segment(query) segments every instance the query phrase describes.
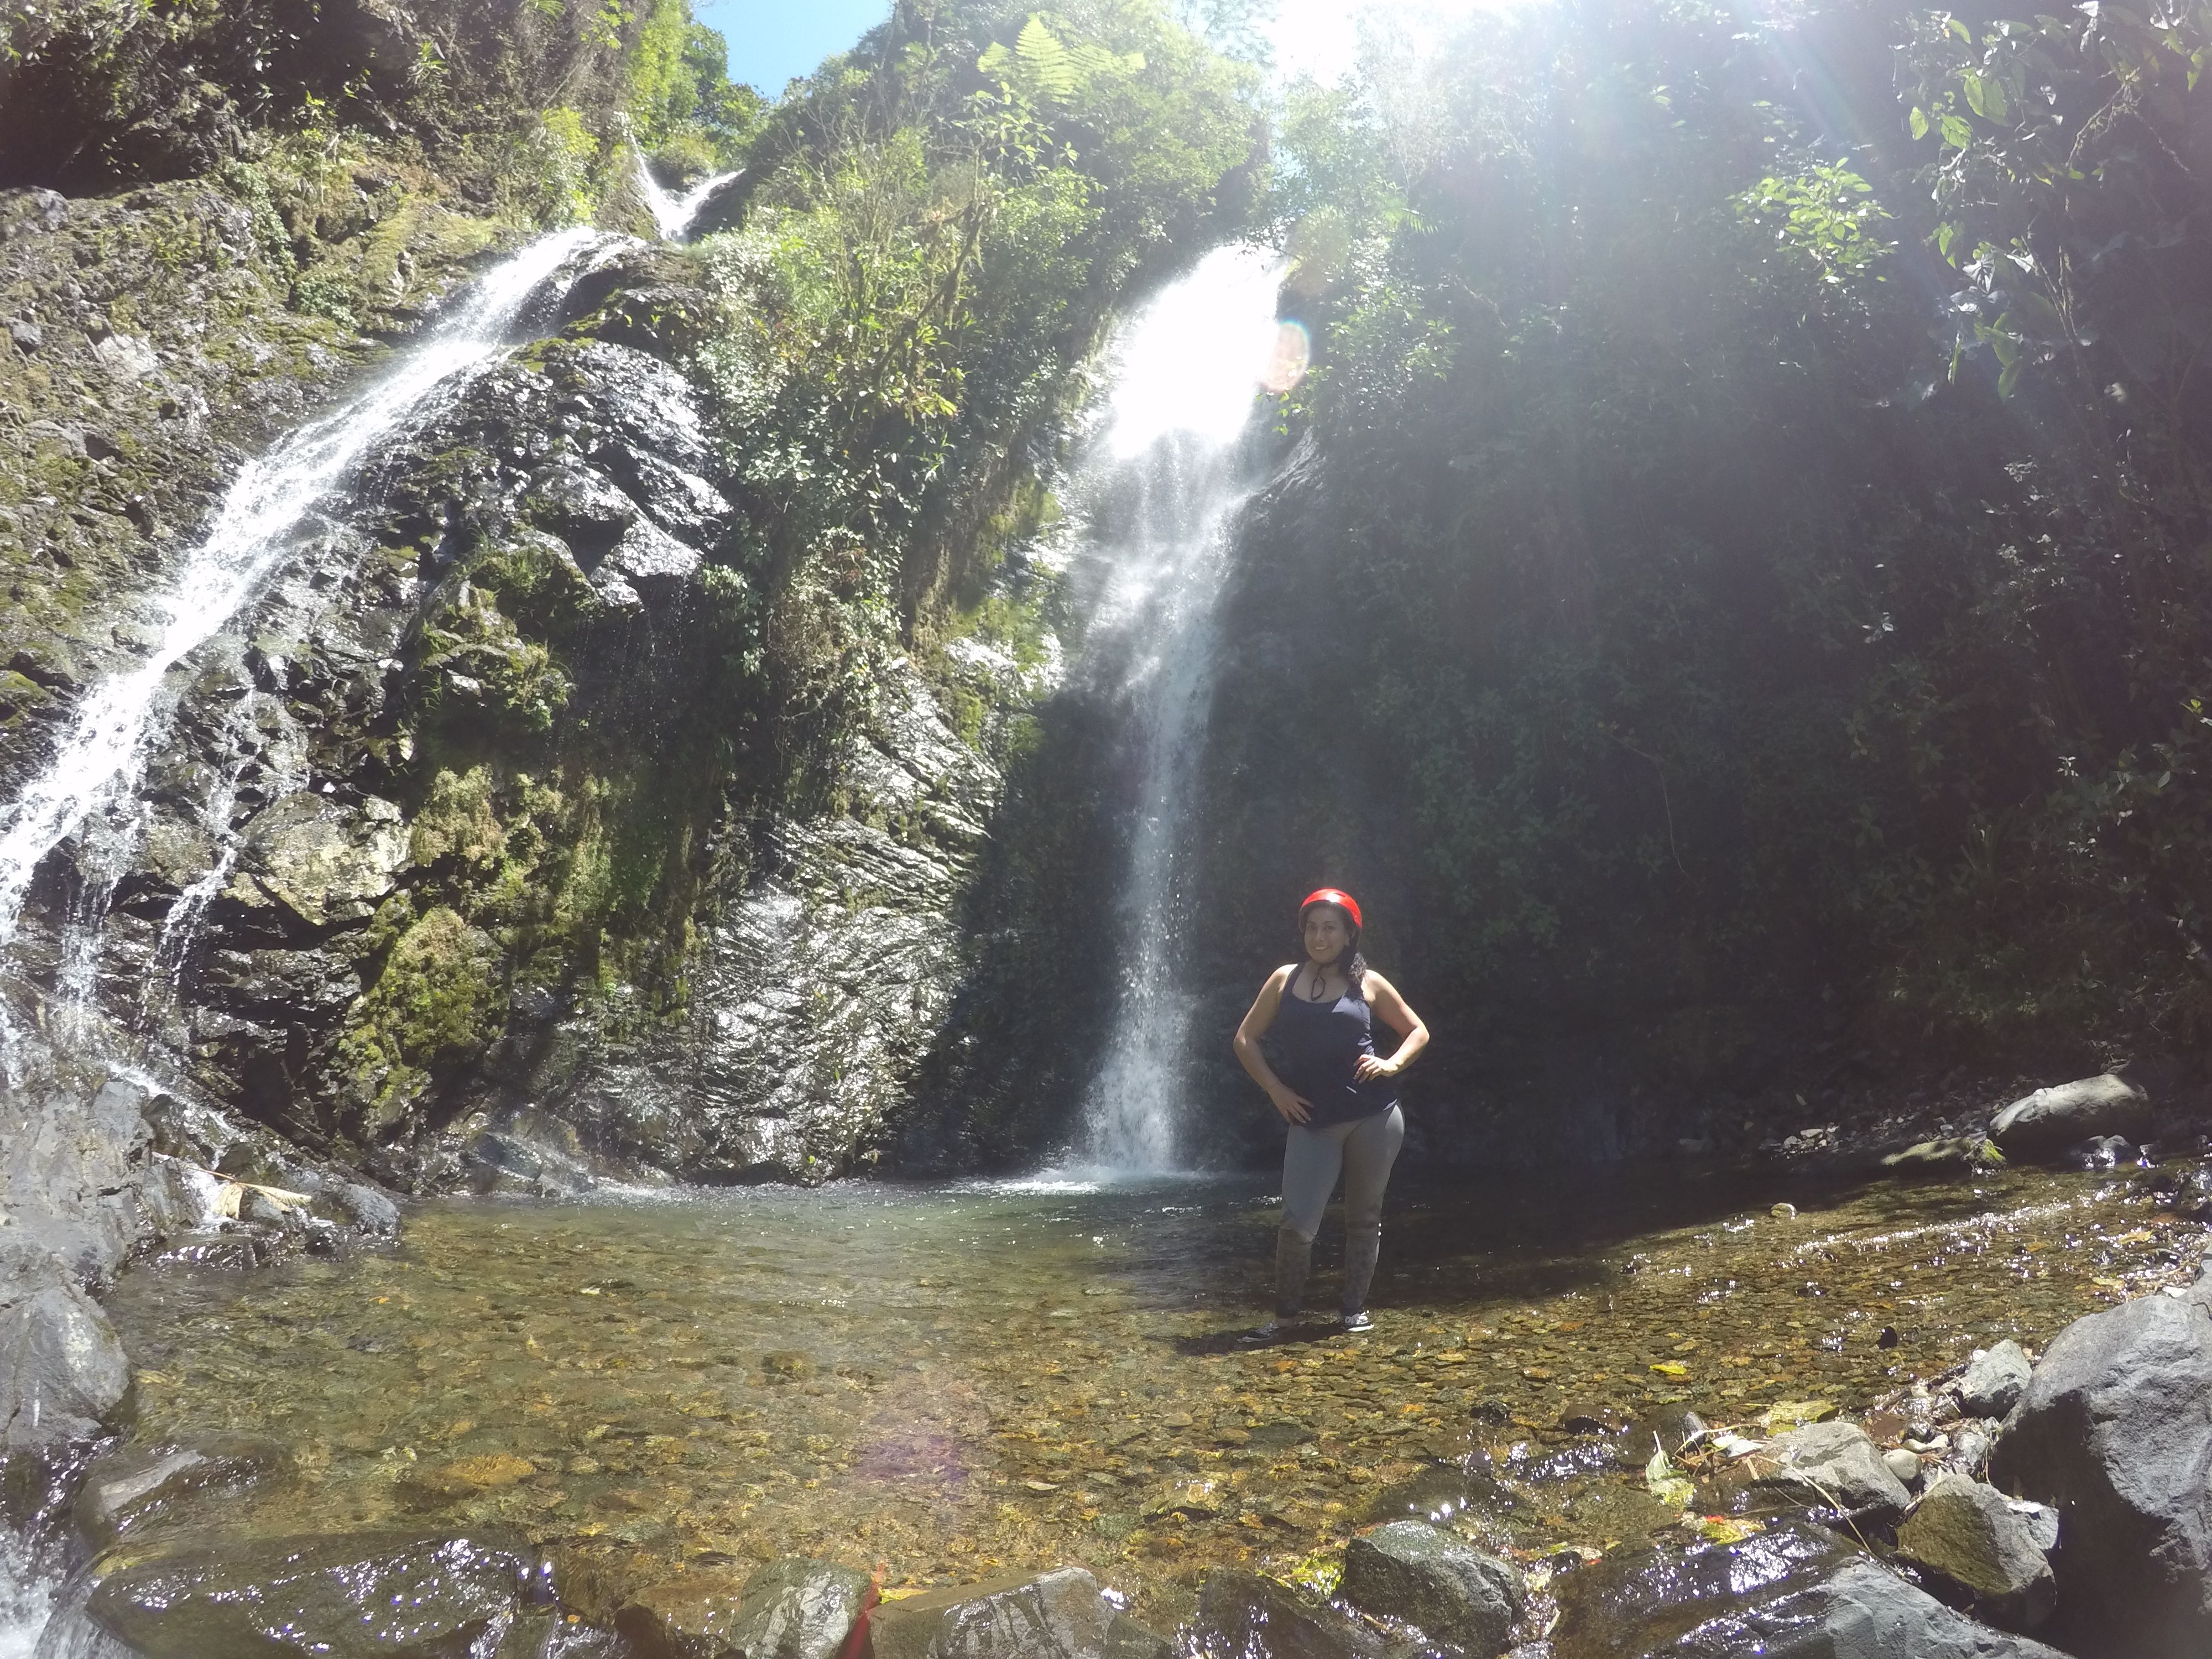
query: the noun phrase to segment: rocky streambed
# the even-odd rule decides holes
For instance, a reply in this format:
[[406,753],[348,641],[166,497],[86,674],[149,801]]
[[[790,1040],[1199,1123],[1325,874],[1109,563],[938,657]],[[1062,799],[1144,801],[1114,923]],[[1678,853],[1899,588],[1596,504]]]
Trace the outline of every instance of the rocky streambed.
[[[402,1244],[240,1269],[221,1254],[122,1277],[107,1309],[138,1368],[131,1426],[100,1451],[73,1506],[51,1493],[46,1565],[76,1571],[41,1653],[230,1654],[268,1608],[266,1639],[347,1652],[837,1652],[866,1602],[876,1653],[1152,1651],[1328,1654],[1424,1650],[1728,1654],[1859,1619],[1891,1644],[1808,1651],[2038,1653],[1987,1621],[2063,1632],[2075,1652],[2154,1652],[2104,1643],[2119,1611],[2043,1566],[1981,1585],[1917,1517],[1954,1509],[1954,1534],[2012,1533],[1975,1516],[2027,1366],[2079,1318],[2120,1303],[2212,1326],[2186,1297],[2206,1235],[2174,1205],[2185,1165],[2098,1174],[2012,1171],[1845,1187],[1648,1179],[1557,1194],[1439,1184],[1395,1198],[1372,1336],[1346,1339],[1322,1323],[1267,1347],[1243,1344],[1275,1217],[1268,1193],[1244,1181],[1108,1187],[1079,1181],[635,1194],[560,1206],[497,1197],[416,1206]],[[2036,1459],[2014,1458],[2014,1493],[2063,1465],[2052,1510],[2087,1501],[2084,1456],[2068,1466],[2063,1400]],[[362,1624],[363,1585],[424,1609],[410,1636]],[[2004,1522],[2037,1538],[2050,1511],[1999,1500]],[[2124,1585],[2130,1543],[2095,1572]]]

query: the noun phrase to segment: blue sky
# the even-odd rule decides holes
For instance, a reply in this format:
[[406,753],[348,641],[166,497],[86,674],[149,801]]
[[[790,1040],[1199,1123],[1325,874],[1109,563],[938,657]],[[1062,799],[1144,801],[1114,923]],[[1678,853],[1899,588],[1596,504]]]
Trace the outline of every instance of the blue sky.
[[811,72],[830,54],[852,47],[862,33],[890,15],[890,0],[694,0],[694,16],[724,34],[728,45],[729,72],[732,79],[751,84],[770,98],[780,95],[790,77]]

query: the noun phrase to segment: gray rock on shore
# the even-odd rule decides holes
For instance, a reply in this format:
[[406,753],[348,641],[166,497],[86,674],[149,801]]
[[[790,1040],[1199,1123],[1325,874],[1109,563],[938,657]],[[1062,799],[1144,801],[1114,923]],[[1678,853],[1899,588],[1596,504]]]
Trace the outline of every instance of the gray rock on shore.
[[2005,1339],[1987,1350],[1976,1350],[1956,1388],[1961,1411],[1968,1417],[2002,1419],[2011,1411],[2028,1386],[2033,1368],[2019,1343]]
[[1887,1466],[1874,1442],[1859,1425],[1838,1420],[1805,1425],[1770,1440],[1759,1457],[1758,1484],[1817,1505],[1838,1507],[1849,1512],[1901,1511],[1911,1503],[1911,1492]]
[[2055,1507],[2063,1526],[2052,1561],[2059,1594],[2057,1637],[2085,1655],[2130,1659],[2200,1659],[2212,1650],[2212,1285],[2203,1279],[2185,1296],[2149,1295],[2077,1320],[2050,1343],[1991,1456],[1990,1480],[2004,1491]]
[[1933,1571],[1972,1595],[1976,1613],[2004,1627],[2022,1631],[2036,1629],[2048,1620],[2057,1603],[2057,1584],[2051,1567],[2027,1523],[1996,1489],[1958,1474],[1939,1477],[1898,1530],[1899,1553]]
[[1990,1136],[2008,1159],[2033,1163],[2057,1158],[2087,1139],[2117,1135],[2137,1141],[2149,1130],[2150,1103],[2145,1091],[2110,1073],[2037,1090],[2004,1107],[1992,1120]]
[[60,1259],[33,1237],[15,1237],[13,1225],[0,1234],[0,1453],[54,1451],[70,1442],[94,1439],[118,1414],[130,1394],[131,1374],[123,1348],[104,1312],[77,1284]]

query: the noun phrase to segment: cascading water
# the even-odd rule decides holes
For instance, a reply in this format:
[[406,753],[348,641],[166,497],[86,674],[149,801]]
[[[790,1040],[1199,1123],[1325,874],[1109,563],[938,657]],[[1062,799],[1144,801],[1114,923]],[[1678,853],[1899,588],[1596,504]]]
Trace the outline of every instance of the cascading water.
[[679,196],[672,196],[659,183],[640,154],[635,158],[641,192],[662,238],[673,242],[683,240],[710,197],[724,185],[738,176],[735,171],[711,174]]
[[[225,625],[282,562],[315,507],[371,450],[499,355],[532,295],[563,267],[614,240],[604,233],[577,227],[537,239],[485,275],[447,320],[402,356],[374,386],[331,414],[297,428],[243,468],[222,500],[209,534],[187,556],[156,609],[160,641],[139,665],[95,685],[83,698],[46,769],[0,815],[0,951],[12,943],[26,895],[40,862],[67,837],[94,823],[94,866],[114,864],[113,849],[136,846],[137,791],[167,696],[172,669]],[[63,1000],[89,985],[99,917],[75,916],[64,945]]]
[[[155,608],[160,641],[140,665],[94,685],[82,701],[46,769],[0,815],[0,966],[13,945],[26,896],[41,861],[73,835],[82,843],[76,861],[85,879],[62,921],[54,1000],[62,1018],[48,1035],[77,1048],[94,1041],[100,929],[108,897],[136,854],[147,817],[140,787],[179,689],[171,671],[230,623],[262,591],[352,471],[385,441],[420,423],[505,351],[533,297],[565,269],[578,271],[629,239],[576,227],[538,238],[490,270],[459,301],[451,316],[401,356],[372,387],[330,414],[295,429],[242,469],[218,505],[210,532],[184,559]],[[233,822],[240,775],[236,764],[217,779],[200,811],[216,837],[213,863],[171,909],[142,996],[149,1008],[166,995],[200,917],[235,862],[240,840]],[[32,1653],[54,1587],[35,1540],[0,1529],[0,1659]],[[0,1001],[0,1052],[12,1084],[21,1068],[21,1044]]]
[[1271,251],[1241,245],[1217,250],[1135,319],[1117,354],[1117,377],[1100,441],[1079,488],[1079,497],[1121,502],[1115,530],[1095,550],[1113,573],[1092,634],[1094,655],[1116,674],[1144,772],[1119,920],[1123,975],[1115,1030],[1088,1103],[1087,1156],[1112,1170],[1161,1171],[1175,1169],[1188,1025],[1186,994],[1160,971],[1187,922],[1191,896],[1188,835],[1216,672],[1218,599],[1230,563],[1230,526],[1261,478],[1243,442],[1259,392],[1278,364],[1283,327],[1275,316],[1281,261]]

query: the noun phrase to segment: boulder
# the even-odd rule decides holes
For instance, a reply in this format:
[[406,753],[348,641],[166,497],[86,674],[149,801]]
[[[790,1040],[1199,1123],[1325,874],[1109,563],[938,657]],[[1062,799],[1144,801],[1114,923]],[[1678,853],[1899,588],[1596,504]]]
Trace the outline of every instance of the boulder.
[[1237,1570],[1224,1569],[1210,1573],[1201,1592],[1198,1615],[1191,1632],[1191,1643],[1200,1659],[1383,1659],[1391,1649],[1377,1634],[1334,1610],[1311,1603],[1282,1583]]
[[130,1394],[131,1372],[124,1351],[105,1313],[78,1285],[60,1259],[33,1239],[0,1235],[0,1452],[46,1451],[100,1436],[118,1414]]
[[2055,1650],[2035,1641],[1997,1632],[1948,1607],[1821,1528],[1785,1526],[1736,1544],[1629,1551],[1566,1575],[1558,1584],[1560,1618],[1553,1636],[1553,1659],[1742,1659],[1762,1653],[1772,1659],[2063,1659]]
[[2203,1280],[2185,1297],[2148,1296],[2078,1320],[2049,1344],[1992,1455],[1989,1476],[1999,1488],[2058,1510],[2063,1528],[2052,1560],[2059,1596],[2057,1638],[2085,1654],[2127,1656],[2127,1659],[2198,1659],[2212,1648],[2212,1311]]
[[820,1560],[791,1559],[774,1562],[752,1575],[744,1585],[738,1617],[731,1630],[731,1650],[744,1659],[835,1659],[872,1596],[872,1585],[868,1574]]
[[1455,1535],[1419,1521],[1406,1519],[1353,1538],[1346,1547],[1340,1595],[1368,1615],[1402,1620],[1434,1638],[1454,1644],[1474,1659],[1492,1659],[1508,1647],[1511,1628],[1526,1609],[1525,1587],[1516,1568],[1472,1547]]
[[1936,1480],[1897,1531],[1899,1553],[1930,1570],[1971,1595],[1976,1611],[1993,1622],[2014,1630],[2035,1629],[2048,1620],[2056,1604],[2057,1587],[2050,1565],[2027,1525],[1996,1489],[1960,1475],[1945,1475]]
[[1115,1613],[1092,1575],[1079,1568],[1063,1568],[1033,1578],[1009,1577],[968,1586],[945,1588],[879,1605],[869,1616],[867,1659],[1102,1659],[1109,1626]]
[[210,1434],[189,1440],[118,1450],[100,1458],[91,1467],[72,1506],[72,1516],[82,1538],[95,1553],[109,1548],[124,1534],[170,1517],[185,1501],[199,1494],[241,1491],[285,1468],[290,1460],[287,1449],[274,1440],[244,1435]]
[[172,1554],[124,1562],[104,1577],[85,1604],[93,1623],[131,1650],[165,1659],[228,1659],[229,1656],[297,1653],[327,1659],[422,1659],[494,1650],[515,1622],[531,1585],[532,1559],[524,1551],[477,1536],[399,1535],[269,1540],[230,1535]]
[[1885,1464],[1875,1443],[1859,1425],[1838,1420],[1807,1425],[1770,1440],[1753,1464],[1758,1484],[1809,1504],[1837,1507],[1851,1513],[1903,1510],[1911,1502],[1911,1493]]
[[2008,1160],[2034,1162],[2059,1158],[2070,1148],[2093,1138],[2118,1135],[2138,1140],[2149,1131],[2150,1105],[2148,1095],[2140,1088],[2110,1073],[2038,1090],[2008,1104],[1991,1121],[1990,1137]]
[[1962,1412],[1969,1417],[2002,1419],[2010,1412],[2027,1387],[2033,1369],[2019,1343],[2005,1339],[1987,1350],[1975,1350],[1956,1389]]

